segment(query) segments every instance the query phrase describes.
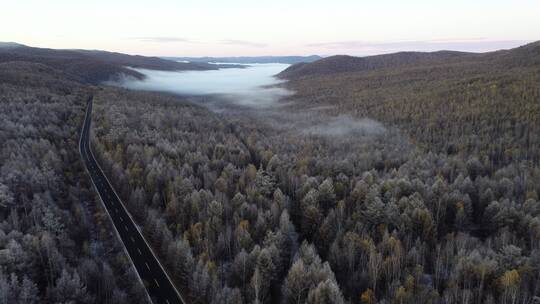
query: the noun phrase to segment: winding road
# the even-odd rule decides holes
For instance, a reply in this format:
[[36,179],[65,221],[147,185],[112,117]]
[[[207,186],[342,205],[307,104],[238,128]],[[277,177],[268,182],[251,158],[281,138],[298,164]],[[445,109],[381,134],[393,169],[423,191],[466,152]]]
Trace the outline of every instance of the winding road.
[[127,210],[99,165],[94,156],[90,146],[90,137],[91,117],[93,101],[93,97],[89,97],[86,113],[79,144],[80,153],[86,168],[105,208],[122,243],[126,253],[130,259],[136,270],[138,276],[146,288],[147,294],[153,303],[160,304],[186,303],[174,285],[156,256],[143,236],[140,230]]

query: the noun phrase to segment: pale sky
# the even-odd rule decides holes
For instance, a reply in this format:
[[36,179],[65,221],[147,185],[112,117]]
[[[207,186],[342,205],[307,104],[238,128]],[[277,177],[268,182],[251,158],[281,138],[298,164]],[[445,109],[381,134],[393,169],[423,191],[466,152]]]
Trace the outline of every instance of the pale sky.
[[479,52],[513,47],[540,39],[540,0],[456,0],[448,1],[426,0],[376,0],[370,1],[354,0],[271,0],[229,0],[225,1],[197,0],[154,0],[150,1],[132,0],[0,0],[0,41],[11,41],[39,47],[97,49],[135,54],[163,56],[194,56],[347,54],[356,55],[368,55],[400,51],[429,51],[447,49]]

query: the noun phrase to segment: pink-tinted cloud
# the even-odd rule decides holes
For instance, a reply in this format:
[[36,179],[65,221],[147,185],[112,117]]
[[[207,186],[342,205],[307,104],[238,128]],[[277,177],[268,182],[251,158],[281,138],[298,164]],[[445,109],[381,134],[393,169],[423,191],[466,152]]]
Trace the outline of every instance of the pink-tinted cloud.
[[307,44],[306,47],[312,48],[329,53],[344,53],[356,55],[370,55],[403,51],[427,51],[450,50],[473,52],[484,52],[496,50],[513,48],[531,42],[526,40],[491,40],[479,38],[464,38],[462,39],[447,39],[429,40],[407,41],[375,42],[359,40],[315,43]]

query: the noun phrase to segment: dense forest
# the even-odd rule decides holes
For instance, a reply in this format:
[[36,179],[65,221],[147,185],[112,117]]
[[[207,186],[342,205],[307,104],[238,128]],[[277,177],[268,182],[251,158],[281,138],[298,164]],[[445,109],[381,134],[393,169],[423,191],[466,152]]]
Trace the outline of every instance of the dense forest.
[[128,260],[111,230],[110,222],[90,186],[90,181],[83,168],[78,149],[79,133],[84,116],[86,104],[91,88],[70,80],[68,76],[41,64],[15,62],[0,64],[0,294],[0,303],[137,303],[145,300],[144,293]]
[[294,65],[278,75],[291,80],[287,85],[297,93],[294,97],[301,109],[307,106],[332,105],[327,112],[332,115],[344,113],[358,117],[369,117],[400,128],[426,149],[449,154],[461,153],[476,156],[488,166],[499,166],[520,161],[526,167],[530,161],[537,166],[540,161],[540,50],[540,41],[514,49],[481,54],[451,52],[419,53],[401,53],[361,58],[342,56],[329,57],[313,63]]
[[388,126],[373,132],[372,127],[346,132],[320,132],[320,127],[297,131],[302,122],[289,121],[287,128],[277,128],[274,121],[240,111],[216,114],[175,97],[108,89],[96,94],[93,136],[95,147],[120,192],[177,284],[193,303],[529,303],[540,300],[540,202],[540,169],[520,162],[495,163],[476,153],[449,153],[444,150],[427,150],[413,137],[399,128]]
[[540,49],[537,43],[512,50],[478,55],[463,53],[400,54],[361,59],[340,56],[294,66],[282,74],[296,93],[279,106],[259,109],[236,105],[208,108],[216,96],[194,98],[125,90],[101,85],[72,72],[45,60],[45,64],[7,60],[0,67],[0,303],[144,303],[145,295],[84,170],[77,147],[87,99],[94,95],[92,145],[99,162],[179,289],[190,303],[540,303],[540,127]]

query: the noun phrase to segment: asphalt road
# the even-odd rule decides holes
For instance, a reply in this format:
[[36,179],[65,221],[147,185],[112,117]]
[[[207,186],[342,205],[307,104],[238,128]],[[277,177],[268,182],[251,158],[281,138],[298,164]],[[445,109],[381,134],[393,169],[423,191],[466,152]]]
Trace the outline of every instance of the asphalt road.
[[90,147],[90,137],[91,117],[93,101],[92,97],[90,97],[80,139],[79,148],[84,163],[94,185],[112,221],[118,236],[123,244],[126,252],[131,260],[153,303],[160,304],[186,303],[182,298],[179,292],[174,286],[133,220],[97,162]]

